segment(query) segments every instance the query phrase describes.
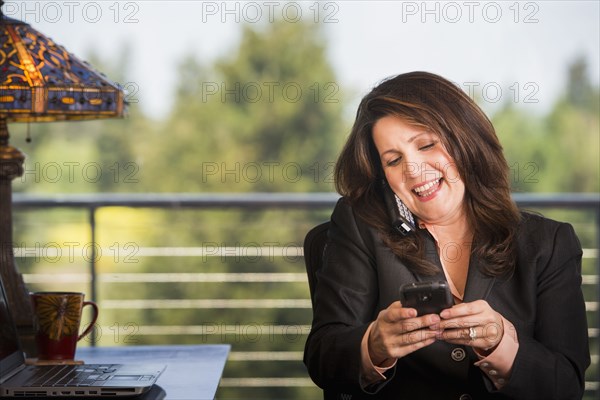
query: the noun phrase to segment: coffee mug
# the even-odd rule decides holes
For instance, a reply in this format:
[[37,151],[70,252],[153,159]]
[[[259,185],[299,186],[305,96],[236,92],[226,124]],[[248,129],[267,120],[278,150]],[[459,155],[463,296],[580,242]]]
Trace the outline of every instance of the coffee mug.
[[[34,327],[39,360],[70,360],[74,359],[77,342],[91,332],[98,316],[98,306],[93,302],[84,300],[84,294],[76,292],[36,292],[30,294],[32,302],[34,319]],[[83,307],[90,305],[92,309],[92,315],[90,323],[80,335],[79,331]]]

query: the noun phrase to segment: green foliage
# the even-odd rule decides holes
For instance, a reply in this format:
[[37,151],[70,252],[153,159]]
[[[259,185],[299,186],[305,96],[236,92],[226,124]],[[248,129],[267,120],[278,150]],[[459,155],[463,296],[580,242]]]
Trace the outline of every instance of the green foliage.
[[599,88],[592,85],[586,72],[585,62],[578,60],[570,67],[567,85],[564,93],[547,116],[529,115],[509,104],[503,109],[493,116],[492,120],[505,151],[511,169],[513,189],[519,192],[600,192],[600,108],[599,104],[600,94]]
[[313,25],[277,22],[260,31],[245,28],[238,50],[210,67],[203,67],[191,58],[181,64],[179,72],[181,79],[173,113],[146,150],[152,160],[150,175],[159,176],[168,170],[177,172],[177,179],[170,179],[160,182],[161,190],[182,192],[233,191],[237,192],[258,191],[328,191],[333,189],[330,175],[337,152],[344,136],[341,114],[343,100],[334,74],[325,56],[322,33]]

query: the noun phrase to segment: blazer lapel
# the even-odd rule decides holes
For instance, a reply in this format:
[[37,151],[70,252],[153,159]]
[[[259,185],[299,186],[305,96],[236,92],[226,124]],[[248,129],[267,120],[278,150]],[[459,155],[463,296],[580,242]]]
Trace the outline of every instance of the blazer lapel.
[[442,267],[437,248],[435,241],[431,235],[427,231],[427,237],[425,241],[425,258],[429,261],[435,264],[438,268],[438,273],[432,276],[430,275],[424,276],[416,273],[416,280],[420,282],[421,281],[442,281],[447,282],[447,280]]
[[495,277],[491,277],[486,275],[481,272],[481,265],[477,259],[471,255],[469,264],[469,268],[463,301],[466,302],[471,302],[480,299],[486,300],[493,287],[495,281]]

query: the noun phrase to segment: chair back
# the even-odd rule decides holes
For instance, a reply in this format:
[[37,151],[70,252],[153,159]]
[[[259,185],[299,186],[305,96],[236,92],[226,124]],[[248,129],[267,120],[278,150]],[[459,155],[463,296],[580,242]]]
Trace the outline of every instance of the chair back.
[[309,288],[311,297],[311,301],[314,307],[314,293],[316,285],[316,272],[321,268],[323,261],[323,256],[327,241],[327,233],[329,228],[330,222],[328,221],[314,227],[306,234],[304,242],[304,255],[306,270],[308,278]]
[[[316,285],[316,273],[322,266],[324,252],[327,244],[330,222],[328,221],[314,227],[306,234],[304,242],[304,256],[312,304],[314,308],[314,293]],[[338,393],[329,389],[325,389],[323,392],[323,400],[337,400],[347,395]]]

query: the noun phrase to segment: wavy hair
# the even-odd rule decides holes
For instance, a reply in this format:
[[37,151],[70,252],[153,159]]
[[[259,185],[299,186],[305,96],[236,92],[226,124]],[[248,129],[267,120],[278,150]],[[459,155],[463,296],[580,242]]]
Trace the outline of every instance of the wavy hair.
[[438,273],[439,269],[425,258],[425,244],[423,232],[404,237],[392,230],[384,205],[380,183],[383,177],[383,168],[372,137],[372,129],[376,121],[385,116],[394,115],[412,125],[425,128],[435,133],[454,161],[465,187],[465,208],[468,221],[475,237],[471,251],[483,261],[483,272],[488,275],[497,276],[514,271],[516,259],[514,239],[520,218],[520,213],[511,197],[508,165],[491,122],[478,106],[457,86],[444,78],[428,72],[411,72],[392,77],[383,81],[362,99],[358,108],[354,125],[336,164],[335,175],[336,190],[349,201],[358,217],[379,231],[385,244],[415,272],[429,275]]

